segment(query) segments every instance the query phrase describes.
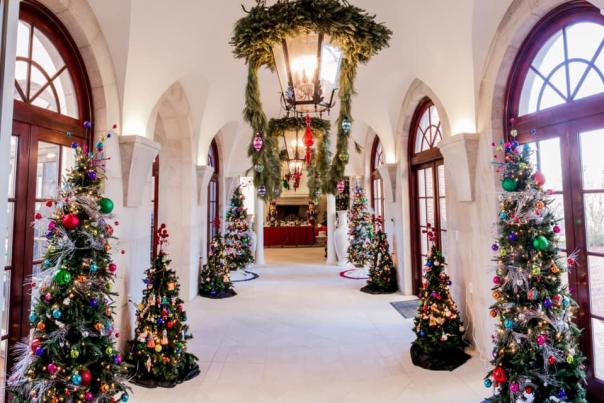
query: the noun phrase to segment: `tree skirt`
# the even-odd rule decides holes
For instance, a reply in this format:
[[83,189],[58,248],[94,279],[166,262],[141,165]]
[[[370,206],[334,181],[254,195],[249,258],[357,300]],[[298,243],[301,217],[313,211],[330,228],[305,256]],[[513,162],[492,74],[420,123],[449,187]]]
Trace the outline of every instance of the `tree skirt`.
[[205,292],[200,290],[199,294],[204,297],[214,299],[220,299],[233,297],[237,295],[237,294],[233,289],[229,289],[227,290],[215,291],[209,292]]
[[373,295],[382,294],[390,294],[394,293],[398,290],[397,289],[391,290],[387,290],[379,288],[373,285],[366,285],[359,290],[361,291],[370,294],[375,294]]
[[432,354],[423,352],[421,349],[414,344],[412,344],[410,352],[413,364],[420,367],[430,370],[446,370],[451,371],[464,364],[471,356],[465,353],[462,348],[449,350],[442,350]]
[[255,279],[259,277],[260,276],[256,273],[246,270],[238,270],[236,271],[231,273],[231,282],[236,283],[234,282],[239,282],[250,281]]
[[359,268],[351,269],[340,272],[340,276],[344,278],[356,280],[367,280],[369,277],[368,273],[368,269],[363,267],[364,268]]
[[172,388],[179,384],[194,378],[200,374],[200,369],[198,365],[193,361],[182,371],[181,378],[174,380],[160,380],[152,378],[139,378],[134,376],[128,381],[136,385],[147,388],[155,388],[159,387],[168,388]]

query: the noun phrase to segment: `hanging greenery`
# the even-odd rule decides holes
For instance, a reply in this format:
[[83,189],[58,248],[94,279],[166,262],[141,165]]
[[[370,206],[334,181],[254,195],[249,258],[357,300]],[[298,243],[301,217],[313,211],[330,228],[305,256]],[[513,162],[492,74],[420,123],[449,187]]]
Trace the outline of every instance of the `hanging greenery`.
[[[258,133],[265,133],[267,128],[266,116],[262,109],[258,84],[258,69],[263,65],[275,71],[272,47],[287,38],[308,31],[329,35],[332,42],[342,50],[343,56],[340,71],[338,96],[340,101],[340,111],[337,120],[337,138],[336,153],[331,162],[329,171],[321,185],[325,192],[335,194],[337,181],[342,180],[347,160],[350,129],[353,120],[351,114],[351,103],[354,92],[353,85],[359,63],[365,63],[382,49],[387,47],[392,33],[385,25],[376,22],[374,17],[359,8],[351,5],[345,0],[300,0],[292,1],[280,0],[268,8],[263,0],[257,0],[257,4],[248,11],[244,8],[246,16],[237,21],[230,44],[234,47],[234,55],[245,60],[248,65],[248,80],[246,91],[244,118],[252,127],[254,131],[252,138]],[[254,181],[256,186],[265,185],[267,190],[265,199],[273,199],[280,180],[278,167],[279,159],[275,144],[265,141],[261,151],[256,151],[251,145],[249,154],[252,158],[255,167],[261,163],[265,168],[260,172],[255,168]]]

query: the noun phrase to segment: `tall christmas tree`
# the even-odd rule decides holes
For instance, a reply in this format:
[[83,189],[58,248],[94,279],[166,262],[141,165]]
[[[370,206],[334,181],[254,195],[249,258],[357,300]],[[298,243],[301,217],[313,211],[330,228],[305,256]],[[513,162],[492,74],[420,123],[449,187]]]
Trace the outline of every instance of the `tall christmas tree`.
[[434,244],[434,234],[429,224],[426,233],[432,245],[423,269],[423,277],[417,314],[414,320],[414,330],[417,337],[411,348],[411,355],[413,363],[426,369],[439,370],[451,370],[463,364],[469,357],[464,351],[466,344],[464,337],[465,330],[456,305],[451,295],[449,287],[451,282],[445,270],[446,263],[443,255]]
[[226,264],[230,270],[242,269],[254,262],[254,256],[251,247],[251,243],[250,230],[247,219],[247,210],[243,205],[245,197],[241,191],[240,185],[235,190],[231,199],[231,203],[226,215],[227,225],[225,233],[225,248]]
[[187,352],[187,340],[192,338],[185,323],[187,319],[183,301],[179,296],[180,286],[175,271],[169,267],[170,261],[165,249],[169,235],[163,223],[158,230],[155,239],[159,247],[158,254],[150,268],[145,271],[146,277],[144,281],[146,287],[143,291],[143,300],[138,306],[136,315],[137,321],[134,340],[130,341],[130,350],[127,361],[132,365],[132,382],[147,387],[172,387],[177,384],[197,376],[200,372],[197,363],[197,357]]
[[114,332],[112,287],[117,266],[112,261],[110,252],[113,229],[109,222],[114,203],[109,199],[102,197],[101,191],[105,178],[103,149],[105,136],[90,153],[87,146],[71,145],[75,152],[75,165],[67,175],[64,186],[57,201],[48,200],[45,204],[49,216],[36,213],[37,225],[45,227],[48,244],[41,272],[32,279],[32,307],[29,319],[33,327],[28,344],[18,344],[15,348],[18,358],[8,382],[8,388],[12,393],[14,402],[82,402],[87,401],[104,402],[127,401],[129,397],[123,378],[125,367],[114,343],[118,333]]
[[585,380],[584,358],[578,348],[577,341],[580,331],[573,322],[573,313],[577,307],[561,278],[574,263],[572,254],[564,265],[559,256],[557,234],[561,230],[550,206],[553,200],[543,188],[545,177],[541,172],[534,172],[530,159],[531,151],[528,145],[521,146],[515,139],[516,132],[512,132],[512,138],[509,142],[497,144],[497,151],[504,151],[503,161],[496,162],[497,169],[501,176],[504,192],[500,198],[498,229],[500,238],[491,248],[497,252],[497,269],[494,278],[493,296],[495,300],[490,313],[498,322],[497,330],[493,335],[494,346],[492,364],[494,368],[488,374],[484,381],[486,387],[493,387],[493,396],[487,401],[500,403],[515,402],[586,402],[584,386]]
[[372,220],[372,216],[367,207],[367,199],[361,186],[355,184],[353,198],[351,207],[348,214],[349,222],[349,237],[350,243],[347,251],[349,262],[356,266],[361,267],[370,262],[371,254],[370,248],[374,234]]
[[217,218],[214,224],[217,230],[213,239],[210,245],[210,249],[208,253],[208,262],[202,269],[200,273],[199,292],[201,296],[217,299],[231,297],[236,295],[230,279],[230,271],[226,263],[225,249],[223,243],[220,231],[220,223]]
[[377,231],[373,240],[370,251],[371,255],[369,271],[369,278],[366,285],[361,290],[361,291],[373,294],[395,293],[398,289],[396,271],[389,248],[389,244],[387,239],[387,235],[383,230],[380,220],[377,220]]

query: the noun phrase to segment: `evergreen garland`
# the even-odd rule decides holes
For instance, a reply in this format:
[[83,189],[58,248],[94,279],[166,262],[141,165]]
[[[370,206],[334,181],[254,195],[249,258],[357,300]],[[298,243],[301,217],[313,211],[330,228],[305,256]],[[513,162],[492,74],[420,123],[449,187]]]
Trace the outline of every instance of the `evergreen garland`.
[[[322,33],[330,36],[332,42],[342,50],[343,56],[340,70],[339,87],[340,111],[337,120],[337,151],[331,162],[329,173],[322,182],[321,187],[324,192],[335,194],[338,181],[343,179],[344,171],[348,160],[347,156],[350,128],[352,122],[351,103],[354,92],[353,84],[359,63],[365,63],[382,49],[387,47],[392,33],[385,25],[375,21],[375,17],[343,0],[298,0],[289,2],[281,0],[269,7],[261,0],[257,0],[257,4],[248,11],[244,9],[247,15],[237,21],[230,43],[234,48],[233,52],[235,57],[244,59],[248,65],[248,80],[246,91],[244,117],[254,131],[252,138],[258,133],[266,133],[266,117],[261,106],[257,72],[261,66],[267,66],[271,71],[275,69],[271,47],[290,37],[305,31]],[[254,182],[256,186],[265,185],[267,191],[264,200],[275,198],[279,193],[280,171],[277,167],[278,157],[274,144],[265,142],[271,136],[266,136],[264,147],[257,153],[251,146],[249,152],[255,167],[262,163],[261,172],[255,169]]]

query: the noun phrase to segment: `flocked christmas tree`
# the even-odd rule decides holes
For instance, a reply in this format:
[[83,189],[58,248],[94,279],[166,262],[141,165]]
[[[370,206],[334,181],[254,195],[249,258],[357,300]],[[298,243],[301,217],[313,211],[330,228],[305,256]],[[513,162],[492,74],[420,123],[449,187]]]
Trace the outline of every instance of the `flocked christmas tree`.
[[361,267],[369,263],[371,256],[371,242],[374,236],[372,216],[367,207],[367,199],[361,186],[355,184],[352,204],[348,213],[349,225],[349,246],[347,252],[349,262],[356,266]]
[[464,337],[465,330],[457,307],[450,292],[451,281],[445,270],[446,263],[442,252],[438,250],[435,244],[435,236],[429,223],[426,232],[428,239],[432,244],[423,269],[423,276],[419,294],[420,299],[416,316],[414,320],[414,331],[417,337],[412,345],[411,352],[413,364],[429,369],[438,370],[452,370],[465,362],[469,357],[464,351],[466,344]]
[[235,190],[231,199],[231,203],[226,215],[227,227],[225,233],[224,239],[226,263],[230,270],[242,269],[254,262],[254,256],[251,247],[250,227],[247,220],[248,216],[246,207],[244,205],[245,197],[241,191],[240,185]]
[[176,273],[169,265],[171,261],[166,251],[167,242],[169,235],[163,223],[156,233],[155,241],[158,245],[158,253],[150,268],[146,270],[144,282],[146,286],[143,292],[143,298],[137,309],[136,320],[135,338],[130,342],[130,348],[128,360],[132,367],[132,382],[148,387],[172,387],[179,383],[191,379],[199,374],[199,368],[196,362],[198,358],[187,352],[187,340],[192,338],[185,323],[187,319],[184,302],[179,296],[180,287]]
[[[71,145],[75,152],[75,164],[65,179],[58,201],[49,200],[45,204],[46,211],[36,213],[37,226],[44,227],[48,244],[41,270],[32,280],[32,308],[29,318],[33,328],[28,344],[18,344],[15,349],[18,356],[8,383],[14,402],[102,402],[127,401],[129,397],[123,382],[125,367],[114,343],[118,333],[114,331],[112,287],[117,266],[111,259],[111,242],[113,231],[110,221],[114,202],[102,196],[102,187],[105,180],[105,159],[103,155],[105,135],[89,153],[87,146]],[[90,128],[89,122],[85,122],[85,127]]]
[[504,151],[503,161],[496,162],[497,169],[501,176],[504,192],[500,198],[498,229],[500,239],[491,247],[497,254],[497,266],[493,290],[494,303],[489,314],[498,320],[497,330],[493,335],[494,346],[492,364],[494,368],[488,374],[484,381],[485,387],[494,387],[490,402],[586,402],[584,386],[585,379],[584,358],[578,348],[577,341],[580,331],[573,322],[573,314],[577,307],[561,278],[575,262],[572,254],[564,265],[559,256],[558,245],[560,228],[551,208],[552,198],[543,188],[545,177],[541,172],[534,172],[530,159],[531,151],[528,145],[520,146],[515,138],[517,132],[513,131],[511,141],[497,145],[497,151]]
[[389,248],[389,244],[387,239],[387,235],[382,228],[381,220],[376,220],[377,230],[370,249],[371,257],[369,263],[369,278],[366,285],[360,290],[372,294],[395,293],[398,289],[396,271]]
[[200,273],[199,291],[200,295],[214,299],[230,297],[236,295],[230,279],[230,270],[226,264],[225,250],[220,232],[220,222],[217,218],[214,224],[216,228],[216,233],[210,245],[207,264],[203,267]]

